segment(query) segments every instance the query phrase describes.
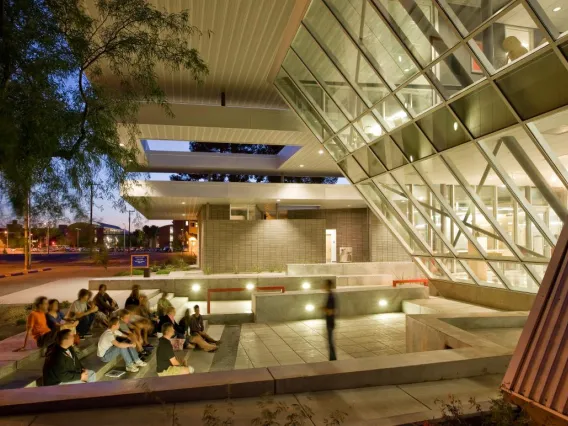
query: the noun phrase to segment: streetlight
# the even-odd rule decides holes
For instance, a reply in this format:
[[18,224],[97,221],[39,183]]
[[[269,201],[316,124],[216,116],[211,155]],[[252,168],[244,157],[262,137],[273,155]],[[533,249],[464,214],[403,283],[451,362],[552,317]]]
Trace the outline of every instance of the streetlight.
[[131,250],[131,218],[130,214],[135,212],[135,210],[128,210],[129,220],[128,224],[129,240],[129,249],[128,251],[130,254]]
[[49,234],[49,222],[46,222],[47,235],[46,237],[47,253],[49,256],[50,251]]
[[4,232],[6,236],[6,248],[7,250],[6,249],[7,253],[9,249],[9,231],[4,231]]
[[77,232],[77,240],[76,247],[79,248],[79,240],[80,232],[80,228],[75,228],[75,229]]

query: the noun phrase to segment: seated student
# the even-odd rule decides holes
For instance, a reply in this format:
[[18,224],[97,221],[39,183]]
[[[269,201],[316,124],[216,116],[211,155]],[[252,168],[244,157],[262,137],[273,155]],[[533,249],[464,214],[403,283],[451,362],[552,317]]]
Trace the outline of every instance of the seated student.
[[214,339],[207,334],[204,329],[203,318],[200,314],[199,306],[195,304],[194,309],[194,314],[191,316],[189,329],[190,333],[190,342],[198,346],[203,350],[207,352],[214,351],[218,349],[217,344],[221,342]]
[[127,308],[130,306],[139,306],[140,302],[140,286],[138,285],[133,285],[130,296],[127,299],[125,303],[125,308]]
[[56,342],[57,334],[59,330],[71,329],[77,325],[77,322],[67,322],[63,324],[56,324],[52,330],[48,325],[46,313],[48,309],[48,298],[41,296],[36,299],[33,305],[33,309],[28,316],[27,321],[26,332],[23,346],[16,351],[21,351],[26,349],[28,339],[30,334],[36,342],[39,348],[46,348]]
[[75,319],[79,321],[76,328],[77,332],[81,338],[91,337],[92,335],[90,331],[95,318],[95,313],[99,310],[96,306],[88,304],[90,291],[86,289],[81,289],[78,294],[78,299],[71,304],[68,314],[73,314]]
[[119,326],[119,331],[124,335],[124,339],[134,344],[138,352],[143,355],[147,355],[147,353],[143,347],[143,342],[142,338],[139,333],[139,330],[136,330],[131,324],[131,315],[130,311],[126,309],[123,309],[118,312]]
[[93,300],[94,304],[98,307],[99,311],[110,317],[112,313],[118,309],[118,305],[106,292],[108,287],[104,284],[100,284],[98,293],[95,296]]
[[114,317],[109,320],[109,327],[101,336],[98,343],[97,355],[103,362],[107,363],[113,360],[120,354],[126,363],[126,371],[131,372],[138,372],[140,367],[145,367],[147,364],[143,361],[139,359],[137,351],[133,348],[137,346],[133,343],[123,341],[119,342],[116,337],[126,337],[119,331],[120,321],[117,317]]
[[164,324],[171,323],[174,328],[176,338],[184,338],[186,333],[183,327],[176,322],[175,317],[176,311],[174,307],[169,307],[171,308],[166,309],[166,313],[160,317],[159,322],[159,328],[161,329]]
[[[129,328],[138,336],[140,337],[143,348],[153,348],[153,346],[149,344],[148,337],[153,334],[154,327],[154,323],[149,319],[141,314],[145,313],[141,303],[141,305],[137,307],[131,304],[126,310],[130,312],[130,320],[128,324]],[[146,296],[142,295],[141,294],[140,301],[142,304]]]
[[97,379],[94,371],[83,368],[80,360],[77,356],[73,347],[73,334],[71,330],[66,329],[57,333],[57,337],[56,344],[50,347],[43,368],[43,382],[44,386],[93,382]]
[[173,306],[170,301],[167,297],[168,293],[167,292],[163,292],[161,298],[158,300],[157,305],[157,313],[158,317],[160,317],[164,315],[166,315],[166,310],[172,307],[174,307]]
[[164,323],[161,329],[162,336],[159,340],[156,357],[157,367],[157,373],[159,377],[188,374],[192,374],[194,371],[193,367],[189,367],[183,362],[181,364],[175,356],[172,344],[171,344],[170,339],[174,336],[175,332],[173,325],[170,323]]

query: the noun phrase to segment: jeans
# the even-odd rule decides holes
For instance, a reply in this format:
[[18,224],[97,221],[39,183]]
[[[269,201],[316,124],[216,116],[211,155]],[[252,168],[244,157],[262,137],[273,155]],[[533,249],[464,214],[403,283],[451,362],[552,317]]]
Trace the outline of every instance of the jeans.
[[328,324],[327,329],[327,330],[329,345],[329,357],[330,361],[334,361],[337,360],[335,350],[333,334],[334,330],[334,327],[330,327]]
[[[96,380],[96,373],[92,370],[86,370],[88,374],[88,378],[87,381],[88,383],[95,382]],[[74,384],[86,383],[80,380],[76,380],[78,381],[63,382],[59,384],[61,385],[65,385]]]
[[89,333],[91,327],[95,317],[95,313],[91,313],[91,314],[84,316],[78,320],[80,321],[76,327],[76,329],[77,333],[81,336],[85,335],[85,334]]
[[101,359],[105,364],[113,360],[119,355],[121,355],[125,362],[127,367],[132,365],[139,361],[138,352],[133,348],[119,348],[113,345],[106,351],[104,355]]

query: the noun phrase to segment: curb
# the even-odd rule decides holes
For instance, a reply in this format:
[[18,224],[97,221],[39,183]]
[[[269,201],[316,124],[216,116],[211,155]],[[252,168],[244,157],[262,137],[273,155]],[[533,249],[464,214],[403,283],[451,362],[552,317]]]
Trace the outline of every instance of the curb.
[[18,272],[14,273],[11,273],[10,276],[20,276],[24,275],[24,272]]
[[0,274],[0,279],[3,278],[4,278],[7,276],[3,274],[1,276]]
[[50,271],[54,269],[50,267],[45,267],[47,268],[36,269],[30,270],[26,272],[25,271],[21,271],[7,274],[0,274],[0,279],[9,277],[22,276],[28,274],[32,274],[41,272],[46,271]]

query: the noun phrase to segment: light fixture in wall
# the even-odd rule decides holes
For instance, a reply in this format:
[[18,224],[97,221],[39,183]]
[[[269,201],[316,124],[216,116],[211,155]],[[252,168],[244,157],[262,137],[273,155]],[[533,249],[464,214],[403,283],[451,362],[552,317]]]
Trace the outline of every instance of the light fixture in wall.
[[308,304],[305,306],[305,310],[308,312],[313,312],[315,308],[313,304]]
[[347,207],[351,207],[351,205],[347,205]]
[[277,198],[276,202],[280,202],[282,200],[278,199]]
[[457,131],[458,129],[458,123],[456,122],[454,122],[453,127],[454,131]]
[[409,158],[411,162],[413,161],[413,157],[412,154]]
[[180,204],[184,205],[186,204],[186,203],[185,201]]
[[193,284],[191,288],[193,292],[198,292],[201,288],[202,287],[198,284]]
[[555,7],[553,10],[553,12],[558,12],[563,8],[559,7]]
[[378,301],[378,305],[381,307],[386,307],[388,304],[387,300],[383,299],[381,299]]
[[321,155],[324,153],[323,149],[321,149],[317,152]]
[[247,283],[246,285],[246,289],[250,291],[254,289],[255,287],[256,286],[252,283]]
[[304,166],[304,164],[300,164],[300,168],[303,168]]
[[186,216],[185,212],[184,214],[181,215]]
[[302,288],[306,290],[311,288],[311,284],[309,282],[305,282],[302,284]]

